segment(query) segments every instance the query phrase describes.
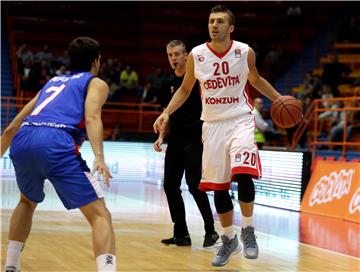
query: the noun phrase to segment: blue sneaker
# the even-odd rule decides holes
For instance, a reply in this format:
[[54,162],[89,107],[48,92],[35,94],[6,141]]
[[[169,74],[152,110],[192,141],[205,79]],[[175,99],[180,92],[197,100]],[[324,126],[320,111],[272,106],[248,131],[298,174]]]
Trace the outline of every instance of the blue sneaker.
[[223,235],[221,236],[222,244],[218,250],[212,262],[212,265],[217,267],[226,265],[229,261],[229,258],[233,255],[238,254],[241,250],[241,246],[237,236],[236,234],[234,238],[230,239],[227,236]]
[[243,244],[244,248],[244,256],[249,259],[254,259],[258,258],[259,248],[258,250],[258,245],[256,241],[256,237],[254,233],[254,227],[250,226],[241,229],[241,240]]

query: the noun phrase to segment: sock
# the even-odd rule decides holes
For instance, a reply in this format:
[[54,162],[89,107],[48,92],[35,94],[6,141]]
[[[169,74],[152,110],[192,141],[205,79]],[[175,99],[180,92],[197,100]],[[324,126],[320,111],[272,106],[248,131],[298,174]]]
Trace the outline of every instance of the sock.
[[11,267],[15,267],[17,271],[20,270],[20,257],[24,246],[24,242],[15,241],[13,240],[9,240],[8,245],[6,261],[6,267],[10,266]]
[[109,254],[103,254],[98,256],[97,255],[96,259],[98,270],[100,272],[111,272],[116,271],[116,256]]
[[231,225],[227,227],[223,227],[223,235],[227,236],[229,239],[233,239],[235,236],[235,232],[233,226],[234,225]]
[[247,217],[243,216],[242,219],[242,227],[245,228],[249,226],[254,226],[254,221],[253,216]]

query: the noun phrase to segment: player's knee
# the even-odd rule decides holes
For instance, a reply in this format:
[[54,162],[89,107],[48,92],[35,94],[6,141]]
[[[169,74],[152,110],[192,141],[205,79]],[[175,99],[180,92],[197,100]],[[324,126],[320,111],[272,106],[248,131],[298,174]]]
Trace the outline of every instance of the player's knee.
[[254,183],[250,175],[246,174],[237,174],[236,176],[235,174],[235,179],[238,183],[238,200],[247,203],[254,201],[255,197],[255,192]]
[[20,203],[27,206],[29,208],[33,210],[36,208],[37,204],[37,203],[31,201],[22,194],[21,193],[20,199]]
[[90,224],[93,225],[99,222],[108,221],[111,225],[111,215],[105,204],[104,200],[101,198],[102,199],[97,199],[97,200],[80,208],[81,211],[87,219]]
[[106,206],[102,212],[101,216],[107,220],[107,221],[111,222],[112,218],[111,220],[111,214],[109,210],[107,208]]
[[223,190],[221,191],[214,191],[214,201],[216,209],[218,214],[222,214],[230,211],[233,210],[233,203],[229,193],[228,190]]
[[112,222],[111,215],[107,208],[106,208],[104,209],[103,209],[94,214],[89,221],[89,222],[92,226],[95,224],[100,224],[105,227],[106,226],[110,226],[111,228]]

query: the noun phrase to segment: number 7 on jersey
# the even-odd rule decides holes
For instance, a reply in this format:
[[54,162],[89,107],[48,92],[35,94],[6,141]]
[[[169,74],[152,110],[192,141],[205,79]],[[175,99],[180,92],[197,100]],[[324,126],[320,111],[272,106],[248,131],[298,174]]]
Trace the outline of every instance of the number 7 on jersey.
[[48,88],[45,92],[47,93],[51,92],[55,92],[54,93],[44,100],[41,104],[37,106],[31,114],[32,115],[38,115],[49,103],[59,95],[61,91],[63,91],[66,86],[67,85],[63,84],[60,86],[52,86]]

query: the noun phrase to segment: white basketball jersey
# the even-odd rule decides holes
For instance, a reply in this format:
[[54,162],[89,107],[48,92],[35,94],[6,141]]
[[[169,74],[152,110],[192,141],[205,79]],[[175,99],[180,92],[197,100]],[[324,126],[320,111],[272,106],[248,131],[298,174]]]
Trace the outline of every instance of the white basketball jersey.
[[192,49],[192,53],[194,60],[194,71],[195,77],[199,80],[202,94],[202,104],[203,108],[202,112],[201,119],[207,122],[229,119],[237,117],[250,112],[253,108],[251,100],[248,94],[247,80],[249,71],[248,66],[247,59],[249,47],[247,44],[236,41],[232,41],[230,48],[225,52],[220,54],[209,47],[208,43],[202,44]]

